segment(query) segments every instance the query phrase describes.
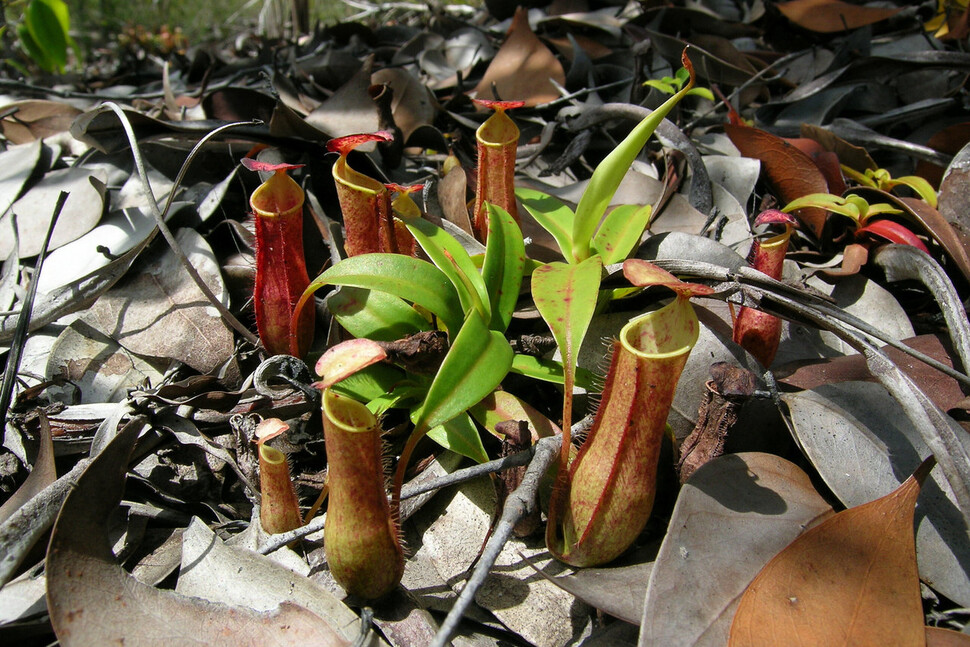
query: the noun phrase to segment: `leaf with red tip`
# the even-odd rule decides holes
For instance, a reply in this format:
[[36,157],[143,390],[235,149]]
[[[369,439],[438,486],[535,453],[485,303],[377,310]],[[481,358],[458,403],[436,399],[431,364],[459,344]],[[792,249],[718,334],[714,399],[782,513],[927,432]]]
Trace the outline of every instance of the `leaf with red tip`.
[[857,237],[864,234],[874,235],[894,243],[910,245],[928,253],[928,249],[920,238],[910,230],[901,224],[891,220],[883,219],[870,221],[865,227],[860,228],[856,232]]
[[760,213],[756,218],[754,224],[756,226],[770,224],[787,224],[793,225],[798,222],[791,214],[775,209],[770,209]]
[[327,144],[327,150],[330,152],[336,152],[342,155],[346,155],[357,147],[365,143],[376,141],[383,142],[389,142],[393,140],[393,135],[386,131],[380,131],[373,133],[366,133],[349,135],[330,140]]
[[684,282],[672,274],[653,264],[640,259],[629,259],[623,263],[623,272],[628,281],[635,286],[639,287],[662,286],[666,287],[685,297],[710,295],[714,290],[710,287],[702,284]]
[[242,166],[251,171],[266,172],[286,171],[301,168],[305,166],[304,164],[292,164],[282,163],[274,164],[246,157],[241,159]]
[[483,99],[473,99],[473,102],[477,105],[487,108],[498,110],[502,110],[519,108],[525,106],[525,101],[503,101]]
[[386,359],[387,355],[386,350],[378,343],[368,339],[354,339],[337,344],[326,351],[318,360],[316,366],[316,371],[323,379],[313,386],[322,390],[369,366]]

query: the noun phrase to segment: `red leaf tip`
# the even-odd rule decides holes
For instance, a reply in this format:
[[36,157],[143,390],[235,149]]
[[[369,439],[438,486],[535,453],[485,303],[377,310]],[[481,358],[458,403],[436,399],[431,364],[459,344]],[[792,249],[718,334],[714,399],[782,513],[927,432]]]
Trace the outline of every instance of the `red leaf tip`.
[[798,222],[791,214],[774,209],[770,209],[762,212],[756,217],[754,224],[756,226],[770,224],[778,224],[782,223],[788,225],[794,225]]
[[251,171],[264,172],[275,172],[286,171],[304,167],[304,164],[293,164],[281,163],[275,164],[262,161],[251,158],[245,157],[241,159],[242,166]]
[[472,99],[475,104],[486,108],[490,108],[496,110],[503,110],[523,107],[525,105],[525,101],[502,101],[483,99]]
[[355,148],[365,143],[374,141],[385,142],[389,142],[393,140],[393,135],[387,131],[380,131],[373,133],[354,134],[329,140],[327,144],[327,150],[330,152],[336,152],[342,155],[346,155]]
[[406,185],[408,186],[394,183],[389,183],[384,185],[389,191],[408,194],[423,190],[425,184]]

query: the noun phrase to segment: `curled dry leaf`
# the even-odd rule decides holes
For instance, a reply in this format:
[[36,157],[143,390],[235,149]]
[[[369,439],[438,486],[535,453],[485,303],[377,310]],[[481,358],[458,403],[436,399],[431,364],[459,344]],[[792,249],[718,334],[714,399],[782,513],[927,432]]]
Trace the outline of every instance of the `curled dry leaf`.
[[239,645],[266,646],[349,645],[325,621],[303,607],[288,602],[268,613],[190,598],[143,584],[124,571],[114,558],[106,532],[108,521],[120,502],[124,476],[140,424],[130,424],[115,437],[89,466],[65,501],[53,530],[46,565],[51,622],[61,645],[80,645],[133,644],[162,647],[174,644]]
[[916,501],[922,483],[935,462],[932,458],[923,463],[912,476],[895,491],[870,503],[841,512],[808,531],[775,557],[750,584],[741,599],[731,629],[730,646],[801,644],[836,645],[925,645],[924,624],[916,561],[913,521]]

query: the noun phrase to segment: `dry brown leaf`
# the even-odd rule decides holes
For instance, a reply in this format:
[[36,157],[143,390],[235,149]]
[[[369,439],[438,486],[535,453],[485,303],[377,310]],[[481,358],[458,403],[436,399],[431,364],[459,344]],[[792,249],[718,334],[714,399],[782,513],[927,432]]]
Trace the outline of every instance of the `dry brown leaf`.
[[527,10],[520,8],[516,13],[504,43],[488,67],[482,79],[475,90],[476,96],[483,99],[500,99],[504,101],[524,101],[527,106],[533,106],[558,99],[560,95],[551,79],[561,86],[565,86],[565,73],[562,66],[553,54],[538,38],[529,26]]
[[46,100],[25,100],[5,105],[0,110],[3,114],[14,109],[16,112],[0,121],[0,130],[5,138],[14,144],[26,143],[68,131],[74,120],[82,111],[66,103]]
[[154,588],[138,581],[116,563],[106,532],[109,519],[118,506],[130,454],[141,425],[129,424],[105,448],[86,469],[64,503],[53,530],[46,563],[50,619],[61,646],[126,644],[146,647],[195,644],[237,646],[281,647],[314,645],[339,646],[350,645],[323,620],[303,607],[285,602],[273,613],[259,613],[249,609],[213,603]]
[[433,124],[435,109],[432,96],[423,83],[407,70],[403,68],[384,68],[374,73],[371,78],[372,84],[387,84],[393,92],[392,108],[395,125],[402,131],[404,142],[420,126]]
[[57,479],[54,458],[54,450],[49,422],[43,412],[39,416],[39,428],[40,432],[39,447],[35,461],[27,478],[16,491],[0,508],[0,524],[4,521],[23,505]]
[[[181,265],[174,253],[167,247],[160,253],[147,258],[123,282],[101,297],[84,316],[85,321],[132,352],[147,357],[176,359],[202,373],[208,373],[224,363],[233,351],[233,338],[231,330]],[[177,240],[186,255],[215,295],[225,299],[225,288],[218,265],[209,246],[197,232],[187,228],[178,231]]]
[[779,3],[776,6],[790,21],[808,30],[822,33],[835,33],[854,29],[879,22],[895,15],[901,8],[868,7],[850,4],[836,0],[792,0],[791,2]]
[[[51,238],[48,252],[79,238],[96,226],[102,215],[106,191],[107,174],[101,169],[92,170],[82,167],[73,167],[49,172],[14,203],[10,209],[16,216],[19,238],[19,254],[22,259],[38,255],[43,244],[59,194],[64,190],[69,193]],[[0,220],[0,231],[5,232],[0,238],[0,257],[6,257],[13,248],[13,237],[9,235],[11,215],[8,211]]]
[[925,628],[926,642],[927,647],[966,647],[970,646],[970,635],[969,635],[945,628],[928,626]]
[[[756,128],[728,124],[724,126],[726,133],[743,156],[758,159],[762,161],[766,179],[783,204],[812,193],[828,193],[828,185],[822,173],[810,157],[781,138]],[[803,208],[794,213],[816,236],[820,236],[825,223],[826,211],[819,208]]]
[[926,460],[896,491],[869,503],[843,511],[804,533],[766,565],[743,594],[731,627],[730,647],[804,644],[839,646],[925,645],[925,637],[915,549],[913,524],[915,504],[923,481],[936,461]]
[[[858,354],[798,362],[773,368],[780,382],[797,389],[810,390],[822,385],[848,381],[876,381],[869,371],[864,355]],[[895,348],[884,345],[882,350],[944,412],[956,406],[964,397],[958,381]],[[944,346],[944,338],[928,334],[901,340],[905,344],[951,367],[953,363],[951,350],[948,342]]]

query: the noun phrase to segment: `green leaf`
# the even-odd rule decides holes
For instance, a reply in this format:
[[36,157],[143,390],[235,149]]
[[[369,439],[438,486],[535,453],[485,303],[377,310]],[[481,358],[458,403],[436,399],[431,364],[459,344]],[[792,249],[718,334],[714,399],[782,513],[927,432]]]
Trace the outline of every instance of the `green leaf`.
[[440,445],[445,448],[472,459],[479,463],[487,462],[489,458],[484,448],[479,430],[468,414],[464,413],[453,419],[428,431],[427,435]]
[[[554,360],[534,357],[527,355],[515,354],[510,371],[531,378],[557,384],[564,384],[565,378],[562,363]],[[588,391],[597,390],[596,377],[592,372],[581,367],[576,367],[575,374],[575,385]]]
[[20,44],[25,53],[42,69],[49,72],[54,71],[55,64],[47,54],[36,41],[32,35],[26,24],[22,23],[17,26],[17,33]]
[[624,260],[637,245],[650,221],[652,210],[652,205],[621,205],[610,212],[605,218],[596,233],[591,244],[591,250],[602,257],[604,266]]
[[405,301],[400,297],[378,290],[373,290],[348,286],[344,286],[330,294],[326,300],[328,309],[341,326],[354,337],[371,339],[377,341],[393,341],[414,333],[431,329],[430,323]]
[[644,82],[644,86],[652,87],[666,94],[672,95],[676,92],[676,88],[671,84],[662,80],[656,80],[652,79]]
[[486,322],[475,312],[471,312],[456,336],[430,387],[426,398],[420,409],[411,415],[416,428],[414,434],[419,435],[452,419],[479,401],[498,386],[507,374],[513,358],[513,351],[502,333],[488,329]]
[[405,374],[400,368],[386,364],[374,364],[354,373],[328,388],[336,392],[362,402],[367,402],[393,391],[398,384],[405,380]]
[[24,15],[25,23],[31,35],[38,46],[42,49],[57,71],[63,72],[66,66],[68,37],[67,30],[69,26],[63,23],[66,16],[66,7],[61,0],[31,0],[27,7]]
[[490,317],[489,297],[483,280],[470,256],[458,241],[443,229],[423,218],[401,213],[397,216],[404,222],[408,229],[434,264],[449,278],[458,294],[463,310],[466,314],[474,308],[479,310],[484,317]]
[[552,263],[534,270],[532,277],[532,293],[536,307],[550,329],[559,346],[564,368],[564,397],[563,412],[564,450],[561,464],[564,468],[568,457],[568,430],[572,417],[572,394],[575,381],[576,361],[587,330],[595,310],[598,297],[602,271],[602,259],[598,256],[594,256],[578,264]]
[[313,292],[326,285],[341,285],[378,290],[389,293],[417,304],[437,316],[451,332],[462,327],[463,313],[457,293],[449,278],[431,263],[399,254],[363,254],[342,260],[318,276],[308,287],[300,301],[305,302]]
[[488,234],[486,251],[482,268],[482,277],[491,303],[491,320],[489,324],[490,329],[503,332],[508,328],[517,302],[522,281],[526,257],[523,237],[520,228],[508,212],[496,206],[487,203],[488,213]]
[[582,261],[590,257],[590,244],[593,234],[629,168],[656,128],[677,103],[681,100],[693,85],[689,83],[640,122],[631,132],[595,169],[577,207],[570,237],[573,244],[573,257],[578,261]]
[[544,415],[530,405],[509,392],[497,390],[487,396],[478,403],[469,409],[469,414],[483,427],[499,439],[503,439],[507,436],[496,428],[498,423],[509,421],[524,421],[528,424],[532,437],[533,442],[539,438],[554,435],[560,431],[556,425]]
[[564,257],[571,262],[574,261],[572,231],[574,216],[573,210],[554,197],[537,190],[521,187],[517,187],[514,192],[524,207],[536,221],[541,226],[553,236],[560,248]]
[[367,409],[376,416],[380,416],[389,409],[394,408],[410,408],[418,403],[426,393],[426,389],[422,386],[408,385],[402,384],[393,390],[378,396],[367,403]]

